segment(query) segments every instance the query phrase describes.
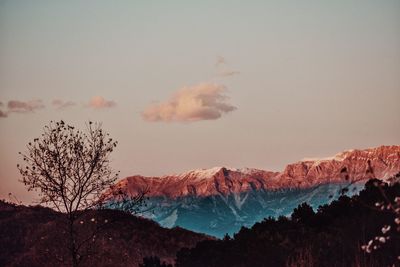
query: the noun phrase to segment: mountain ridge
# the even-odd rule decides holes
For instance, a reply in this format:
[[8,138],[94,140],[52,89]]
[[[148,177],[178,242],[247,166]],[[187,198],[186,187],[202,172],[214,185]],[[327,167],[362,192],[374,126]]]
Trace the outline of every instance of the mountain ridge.
[[[386,180],[400,172],[400,146],[381,146],[374,148],[359,150],[350,150],[339,153],[332,157],[323,159],[298,161],[287,165],[281,172],[275,172],[248,168],[240,169],[221,167],[202,170],[193,170],[176,175],[167,175],[160,177],[131,176],[118,182],[116,188],[134,196],[141,192],[147,192],[146,208],[140,211],[143,216],[154,220],[164,227],[170,227],[179,226],[194,231],[222,238],[226,233],[233,234],[239,231],[243,226],[250,227],[255,223],[269,217],[289,216],[300,203],[307,203],[316,211],[319,206],[329,203],[338,198],[345,190],[348,195],[357,194],[371,177]],[[118,207],[118,200],[110,200],[109,207]]]
[[308,188],[323,184],[331,183],[354,182],[375,178],[386,179],[400,171],[400,146],[394,145],[364,149],[353,149],[341,152],[332,157],[317,159],[306,159],[289,164],[280,172],[271,171],[252,168],[240,168],[216,167],[208,169],[199,169],[187,171],[180,174],[165,175],[158,177],[149,177],[136,175],[125,178],[117,183],[117,187],[124,188],[133,195],[147,189],[149,197],[160,197],[177,198],[191,195],[196,196],[227,195],[233,193],[240,193],[255,190],[274,190],[296,188]]

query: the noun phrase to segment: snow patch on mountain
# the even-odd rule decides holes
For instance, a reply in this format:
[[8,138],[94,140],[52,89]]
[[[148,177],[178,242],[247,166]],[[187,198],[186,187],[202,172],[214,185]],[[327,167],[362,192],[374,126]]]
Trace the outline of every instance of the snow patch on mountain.
[[206,179],[210,178],[220,171],[223,167],[212,167],[214,168],[204,169],[197,169],[188,171],[177,175],[179,177],[183,178],[189,176],[190,176],[196,179]]
[[175,226],[176,221],[178,218],[178,211],[176,208],[169,216],[164,219],[159,221],[160,225],[164,227],[171,228],[174,226]]
[[[185,178],[190,177],[195,179],[193,180],[200,180],[209,179],[211,178],[219,172],[223,170],[225,170],[231,172],[237,172],[243,175],[250,175],[262,170],[260,170],[253,168],[243,167],[245,168],[236,168],[220,166],[209,168],[196,169],[173,175],[176,176],[180,178]],[[163,177],[168,177],[171,175],[167,175]]]
[[248,192],[242,197],[240,193],[233,193],[233,195],[236,207],[240,210],[242,207],[242,206],[245,202],[249,194]]

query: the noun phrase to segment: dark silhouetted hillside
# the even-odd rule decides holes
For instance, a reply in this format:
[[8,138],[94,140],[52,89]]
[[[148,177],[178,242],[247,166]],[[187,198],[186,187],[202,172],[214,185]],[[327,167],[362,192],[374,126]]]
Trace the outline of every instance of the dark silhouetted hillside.
[[[89,211],[81,217],[78,222],[81,228],[80,233],[82,238],[89,237],[87,248],[83,250],[87,255],[81,265],[86,266],[138,266],[142,261],[144,257],[157,256],[162,260],[169,263],[173,262],[177,251],[184,247],[193,247],[198,241],[207,239],[208,237],[179,228],[168,229],[162,228],[156,223],[147,219],[139,218],[123,212],[114,210]],[[63,217],[64,215],[47,208],[36,206],[28,207],[15,205],[0,201],[0,266],[70,266],[66,239],[67,235],[64,229]],[[95,233],[92,237],[91,233]]]

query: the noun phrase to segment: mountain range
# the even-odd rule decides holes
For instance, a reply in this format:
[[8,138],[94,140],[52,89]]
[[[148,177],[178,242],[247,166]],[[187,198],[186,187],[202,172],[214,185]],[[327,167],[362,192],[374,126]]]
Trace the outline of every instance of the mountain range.
[[219,237],[237,232],[242,226],[250,227],[256,222],[268,217],[288,216],[301,203],[306,202],[316,210],[320,205],[328,203],[345,191],[349,194],[357,193],[369,178],[387,179],[400,171],[400,146],[382,146],[374,148],[349,150],[339,153],[332,157],[319,159],[307,159],[287,165],[283,172],[278,172],[249,168],[240,169],[221,167],[193,170],[181,174],[167,175],[160,177],[146,177],[138,175],[125,178],[117,183],[117,187],[124,190],[133,196],[143,191],[147,191],[147,206],[141,210],[143,216],[153,219],[165,227],[179,226],[191,230]]

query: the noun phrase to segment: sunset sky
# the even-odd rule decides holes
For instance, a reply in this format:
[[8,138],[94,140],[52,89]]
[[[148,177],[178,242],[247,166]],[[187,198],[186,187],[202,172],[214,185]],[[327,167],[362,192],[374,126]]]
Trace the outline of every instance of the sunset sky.
[[0,198],[7,198],[10,191],[21,200],[29,202],[33,198],[18,181],[20,177],[16,167],[19,151],[24,151],[26,144],[41,133],[50,120],[63,120],[80,128],[89,120],[103,122],[103,128],[119,141],[119,145],[112,155],[114,169],[121,171],[121,177],[135,174],[160,175],[216,166],[251,167],[279,171],[287,164],[304,158],[329,156],[346,149],[363,148],[400,143],[400,1],[227,1],[2,1],[0,8]]

